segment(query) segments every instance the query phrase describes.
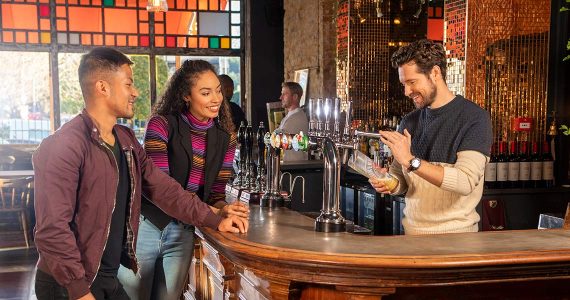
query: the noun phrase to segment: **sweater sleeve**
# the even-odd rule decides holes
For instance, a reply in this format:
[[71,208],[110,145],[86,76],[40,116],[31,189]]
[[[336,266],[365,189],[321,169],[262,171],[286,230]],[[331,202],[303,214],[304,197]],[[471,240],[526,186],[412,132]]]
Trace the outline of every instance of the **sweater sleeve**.
[[221,201],[225,201],[225,187],[227,183],[230,179],[232,170],[234,157],[237,143],[236,134],[232,133],[230,137],[228,148],[225,154],[223,163],[221,168],[212,186],[212,190],[209,199],[209,203],[215,203]]
[[444,176],[441,188],[465,196],[469,195],[479,184],[482,184],[485,167],[490,158],[477,151],[462,151],[457,153],[457,161],[453,167],[444,167]]
[[157,166],[164,172],[170,176],[169,168],[167,147],[169,138],[168,127],[168,121],[164,116],[154,115],[148,122],[144,140],[144,145],[145,151],[155,164]]
[[408,187],[403,173],[402,166],[394,159],[390,167],[389,173],[396,178],[399,182],[396,188],[392,193],[394,195],[401,195],[407,192]]

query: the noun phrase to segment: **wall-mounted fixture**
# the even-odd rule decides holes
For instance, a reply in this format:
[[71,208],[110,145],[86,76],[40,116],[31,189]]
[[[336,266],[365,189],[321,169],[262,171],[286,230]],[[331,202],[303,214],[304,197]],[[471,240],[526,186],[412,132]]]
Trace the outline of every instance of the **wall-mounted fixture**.
[[148,0],[147,7],[146,6],[147,11],[152,12],[167,12],[168,10],[168,5],[166,0]]

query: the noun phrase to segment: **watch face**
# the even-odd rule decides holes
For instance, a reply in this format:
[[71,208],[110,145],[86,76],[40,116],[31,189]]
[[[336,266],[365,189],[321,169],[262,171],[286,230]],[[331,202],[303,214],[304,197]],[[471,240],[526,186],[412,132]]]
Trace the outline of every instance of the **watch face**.
[[419,167],[420,163],[420,160],[419,159],[415,159],[412,161],[412,165],[416,168]]
[[420,167],[421,161],[419,158],[415,158],[410,161],[410,169],[415,170]]

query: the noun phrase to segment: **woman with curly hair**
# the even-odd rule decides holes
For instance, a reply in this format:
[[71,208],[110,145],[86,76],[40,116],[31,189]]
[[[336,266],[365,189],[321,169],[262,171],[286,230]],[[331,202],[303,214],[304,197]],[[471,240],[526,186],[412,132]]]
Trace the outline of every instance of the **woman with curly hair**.
[[[204,60],[187,60],[173,75],[163,96],[153,109],[153,114],[148,123],[144,141],[145,150],[156,165],[189,191],[196,193],[204,202],[219,209],[224,214],[233,214],[244,217],[248,217],[249,209],[238,201],[230,205],[225,202],[225,186],[231,176],[232,163],[236,146],[236,138],[230,110],[222,95],[220,82],[212,65]],[[138,275],[123,267],[119,271],[119,278],[131,299],[179,299],[192,257],[194,227],[183,223],[166,214],[152,203],[152,199],[142,199],[141,220],[137,244],[137,256],[140,266]]]

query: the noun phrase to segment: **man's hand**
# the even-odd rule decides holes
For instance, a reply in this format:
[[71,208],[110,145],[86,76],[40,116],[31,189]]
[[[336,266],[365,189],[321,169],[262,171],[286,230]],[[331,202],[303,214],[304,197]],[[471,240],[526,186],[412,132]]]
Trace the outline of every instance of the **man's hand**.
[[[392,193],[391,192],[387,186],[385,185],[385,181],[380,179],[372,178],[370,178],[369,181],[374,189],[379,193],[388,194]],[[387,173],[387,169],[385,168],[377,168],[377,169],[380,173],[385,174]]]
[[381,137],[381,141],[387,145],[390,149],[394,158],[398,161],[398,163],[408,169],[410,160],[414,157],[411,152],[411,136],[407,129],[404,129],[404,134],[394,131],[380,131]]
[[219,225],[218,226],[218,230],[221,232],[244,233],[248,232],[247,231],[249,226],[249,221],[245,218],[239,217],[235,215],[231,215],[226,218],[225,217]]
[[96,300],[96,299],[92,293],[91,292],[87,294],[86,295],[79,298],[77,299],[80,300]]
[[223,206],[218,212],[219,215],[223,217],[227,217],[233,215],[245,218],[249,218],[249,207],[240,201],[235,201],[234,203]]

